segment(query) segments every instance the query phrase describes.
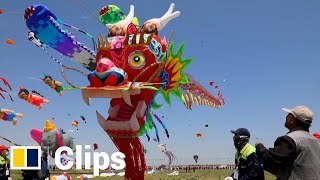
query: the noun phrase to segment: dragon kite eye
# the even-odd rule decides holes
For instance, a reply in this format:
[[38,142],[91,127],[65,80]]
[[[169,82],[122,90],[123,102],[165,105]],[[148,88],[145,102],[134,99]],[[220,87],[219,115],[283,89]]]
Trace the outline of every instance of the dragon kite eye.
[[130,53],[128,59],[128,63],[130,66],[131,67],[135,69],[140,69],[144,67],[146,63],[145,58],[145,57],[142,52],[137,51],[133,51],[135,52]]

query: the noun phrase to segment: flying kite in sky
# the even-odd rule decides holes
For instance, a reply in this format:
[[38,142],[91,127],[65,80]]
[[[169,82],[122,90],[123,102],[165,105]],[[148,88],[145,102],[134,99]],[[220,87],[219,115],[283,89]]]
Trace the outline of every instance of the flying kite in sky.
[[45,75],[42,79],[45,84],[46,84],[61,96],[62,96],[62,92],[64,88],[62,83],[53,79],[51,76],[47,75]]
[[[78,127],[79,124],[78,121],[74,120],[74,122],[73,120],[71,124],[73,125],[71,126]],[[77,129],[78,131],[78,128]]]
[[0,9],[0,14],[3,14],[4,12],[4,11],[1,7]]
[[[9,88],[9,90],[13,90],[12,89],[10,85],[6,79],[1,77],[0,76],[0,80],[4,83],[5,86]],[[8,94],[12,102],[13,100],[13,98],[11,96],[7,91],[0,87],[0,95],[4,100],[5,98],[1,92],[4,92]]]
[[[34,5],[26,10],[25,17],[28,28],[33,32],[34,37],[47,46],[49,46],[74,60],[92,72],[88,76],[90,85],[87,87],[80,88],[84,101],[89,105],[89,98],[111,98],[109,110],[109,116],[107,119],[97,112],[97,118],[100,125],[107,133],[120,151],[125,154],[126,169],[125,176],[128,179],[139,179],[143,180],[146,167],[145,158],[142,145],[139,138],[154,126],[151,113],[151,109],[156,109],[160,107],[155,101],[155,95],[159,94],[163,95],[165,102],[171,104],[170,96],[173,95],[182,100],[182,92],[179,85],[188,83],[188,79],[184,73],[184,69],[190,64],[192,59],[182,59],[183,44],[178,47],[177,52],[174,52],[174,43],[170,43],[170,40],[162,39],[158,36],[159,31],[166,26],[168,22],[180,15],[179,11],[173,12],[175,4],[171,4],[169,9],[161,18],[154,18],[147,21],[138,29],[134,22],[134,6],[130,6],[130,11],[124,19],[118,19],[111,22],[105,21],[105,24],[109,29],[106,39],[101,34],[98,38],[97,47],[97,54],[90,52],[77,42],[70,38],[68,34],[61,29],[64,24],[50,11],[44,5]],[[111,14],[113,10],[110,11],[106,10],[106,14]],[[105,16],[105,11],[100,15]]]
[[30,94],[28,90],[21,87],[19,87],[20,91],[19,90],[18,97],[23,100],[24,100],[34,106],[37,106],[39,109],[40,111],[42,108],[42,103],[48,104],[49,102],[49,100],[47,100],[41,97],[31,94]]
[[16,43],[14,41],[9,38],[7,38],[6,41],[6,43],[10,45],[14,45]]
[[[193,104],[195,103],[198,105],[204,105],[209,106],[213,108],[221,108],[222,105],[224,105],[224,100],[220,91],[218,91],[218,98],[214,97],[208,90],[203,87],[200,83],[193,79],[191,75],[187,74],[189,82],[190,83],[182,84],[181,83],[180,87],[183,92],[182,97],[183,101],[188,109],[191,109]],[[219,86],[215,86],[216,90]]]
[[80,115],[80,117],[86,124],[86,120],[84,116],[82,115]]
[[202,133],[198,132],[197,131],[196,136],[199,140],[200,141],[202,141]]
[[193,158],[197,164],[198,159],[198,155],[194,155]]
[[94,143],[93,145],[94,149],[94,151],[98,149],[98,144]]
[[176,157],[170,149],[167,149],[166,144],[159,144],[158,147],[163,153],[165,153],[168,158],[169,162],[168,161],[168,166],[170,166],[175,159],[176,161]]
[[73,150],[73,152],[75,152],[75,148],[72,137],[59,129],[56,128],[54,124],[52,124],[50,120],[46,120],[46,123],[43,131],[36,129],[32,129],[30,132],[30,136],[40,145],[42,150],[46,152],[49,150],[49,152],[53,158],[55,157],[55,153],[58,148],[62,146],[67,146]]
[[24,115],[20,113],[16,113],[12,110],[6,109],[0,109],[0,119],[5,120],[3,121],[8,121],[13,123],[13,125],[16,125],[17,121],[16,117],[21,118],[23,118]]
[[63,29],[63,27],[71,28],[85,34],[91,38],[94,44],[94,41],[91,35],[75,27],[65,23],[59,19],[44,5],[38,5],[34,4],[33,6],[29,7],[25,10],[24,17],[27,26],[30,30],[29,35],[29,40],[35,39],[35,41],[39,40],[41,41],[37,42],[39,47],[43,44],[54,49],[64,55],[72,59],[84,67],[91,71],[94,71],[96,65],[95,60],[95,52],[90,49],[74,39],[74,36],[70,36],[72,34]]

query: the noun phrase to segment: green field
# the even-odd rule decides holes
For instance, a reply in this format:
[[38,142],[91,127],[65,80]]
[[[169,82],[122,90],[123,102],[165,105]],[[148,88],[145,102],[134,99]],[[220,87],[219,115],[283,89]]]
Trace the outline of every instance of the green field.
[[[226,177],[232,173],[232,170],[197,170],[194,172],[190,172],[180,171],[178,176],[168,176],[167,174],[172,172],[174,171],[159,171],[155,174],[151,175],[147,175],[145,176],[145,180],[222,180]],[[82,174],[92,174],[92,171],[81,171],[71,170],[66,172],[73,177],[71,178],[75,179]],[[11,171],[11,178],[14,180],[22,180],[21,171]],[[112,177],[97,177],[93,179],[98,179],[123,180],[124,178],[125,177],[114,176]],[[277,179],[273,176],[266,172],[265,173],[266,180],[274,180]],[[63,171],[51,171],[51,174],[56,174],[63,173]],[[99,173],[102,173],[106,171],[103,171]]]

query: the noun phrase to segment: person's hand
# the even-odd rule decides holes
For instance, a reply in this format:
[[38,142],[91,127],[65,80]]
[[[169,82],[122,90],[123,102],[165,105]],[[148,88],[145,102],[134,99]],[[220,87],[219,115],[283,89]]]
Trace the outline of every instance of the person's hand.
[[256,142],[255,145],[256,148],[259,144],[263,145],[261,142]]

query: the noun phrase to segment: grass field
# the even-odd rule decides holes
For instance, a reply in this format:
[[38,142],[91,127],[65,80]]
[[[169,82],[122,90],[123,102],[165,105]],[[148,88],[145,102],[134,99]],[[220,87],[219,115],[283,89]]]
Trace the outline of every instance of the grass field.
[[[173,172],[171,171],[159,171],[155,174],[151,175],[147,175],[145,176],[145,180],[222,180],[226,177],[232,173],[232,170],[198,170],[195,172],[190,172],[186,173],[185,171],[180,171],[178,176],[168,176],[167,174]],[[73,177],[72,178],[72,179],[76,179],[76,177],[81,175],[82,174],[92,174],[92,171],[81,171],[71,170],[66,172]],[[22,180],[21,171],[13,171],[12,169],[11,174],[11,178],[14,180]],[[99,180],[103,179],[118,180],[123,180],[124,178],[125,177],[114,176],[112,177],[99,177],[93,178]],[[276,178],[272,175],[266,172],[265,173],[266,180],[275,180]],[[52,175],[57,174],[63,173],[63,171],[52,171],[51,173]],[[105,171],[103,171],[99,173],[103,173]]]

